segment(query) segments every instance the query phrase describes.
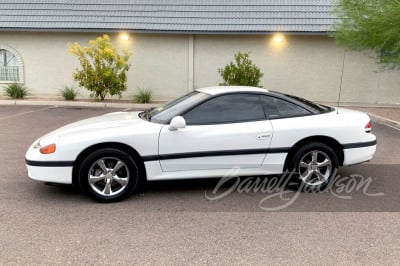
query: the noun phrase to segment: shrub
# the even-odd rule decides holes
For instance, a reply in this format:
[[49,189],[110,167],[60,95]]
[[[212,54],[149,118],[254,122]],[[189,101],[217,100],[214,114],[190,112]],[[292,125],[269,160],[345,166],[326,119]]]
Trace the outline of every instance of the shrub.
[[67,86],[66,86],[62,89],[60,89],[60,95],[67,101],[74,101],[77,95],[79,94],[78,89],[72,86],[71,87]]
[[142,89],[140,88],[137,94],[134,95],[134,101],[138,103],[150,103],[153,99],[153,94],[151,90],[152,89]]
[[263,74],[258,67],[254,64],[252,62],[249,58],[249,53],[243,53],[239,52],[234,55],[235,63],[231,62],[223,68],[217,69],[224,81],[223,83],[220,83],[220,85],[247,86],[253,86],[260,87],[259,83],[261,78]]
[[92,92],[97,99],[103,102],[107,95],[117,95],[121,96],[121,93],[126,90],[127,86],[126,84],[127,78],[126,73],[129,69],[130,65],[128,62],[131,54],[127,51],[123,51],[121,55],[117,51],[116,47],[112,44],[108,35],[104,35],[94,40],[90,40],[88,46],[81,46],[77,43],[69,44],[69,52],[77,57],[79,61],[81,69],[77,69],[73,74],[74,80],[78,82],[79,86],[83,87]]
[[31,94],[29,91],[28,87],[27,89],[23,84],[15,83],[11,83],[13,84],[9,84],[5,89],[5,94],[9,97],[15,99],[22,99]]

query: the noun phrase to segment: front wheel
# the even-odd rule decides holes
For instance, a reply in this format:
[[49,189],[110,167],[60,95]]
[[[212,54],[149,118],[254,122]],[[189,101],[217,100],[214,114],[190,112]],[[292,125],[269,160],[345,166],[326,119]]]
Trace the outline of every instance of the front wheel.
[[334,150],[329,146],[323,143],[313,142],[303,146],[296,151],[293,156],[288,169],[292,172],[295,183],[304,191],[320,191],[324,190],[334,177],[337,172],[339,163],[338,158]]
[[136,163],[128,154],[123,151],[116,149],[105,148],[94,151],[83,161],[79,173],[79,183],[82,190],[95,200],[99,202],[114,202],[119,201],[131,194],[138,184],[138,168]]

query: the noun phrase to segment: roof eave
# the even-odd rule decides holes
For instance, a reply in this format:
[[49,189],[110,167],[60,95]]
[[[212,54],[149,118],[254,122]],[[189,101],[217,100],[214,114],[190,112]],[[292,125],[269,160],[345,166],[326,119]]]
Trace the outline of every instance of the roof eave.
[[16,28],[12,28],[0,28],[0,32],[8,32],[12,31],[25,32],[63,32],[86,33],[91,33],[96,32],[96,33],[119,32],[146,33],[153,34],[174,34],[197,35],[269,35],[274,34],[278,32],[290,35],[329,35],[332,31],[272,31],[193,31],[163,30],[153,30],[131,29],[114,29],[92,28]]

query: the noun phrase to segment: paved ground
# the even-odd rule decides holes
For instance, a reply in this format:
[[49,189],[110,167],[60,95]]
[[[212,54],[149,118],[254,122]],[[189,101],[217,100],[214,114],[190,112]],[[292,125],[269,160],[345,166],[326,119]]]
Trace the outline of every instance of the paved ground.
[[355,107],[352,109],[355,109],[385,118],[388,119],[399,122],[400,125],[400,108],[394,108],[374,107]]
[[[400,253],[400,156],[399,147],[400,131],[376,123],[373,130],[379,141],[378,151],[373,161],[366,164],[341,169],[339,181],[328,193],[318,194],[276,194],[272,191],[265,193],[234,193],[223,199],[214,201],[206,199],[206,195],[211,196],[216,180],[181,182],[159,182],[150,184],[138,194],[121,203],[113,204],[97,204],[69,186],[46,186],[28,179],[24,164],[24,153],[33,140],[52,129],[79,119],[122,109],[33,106],[0,106],[0,183],[0,264],[140,264],[267,264],[274,263],[315,264],[397,264]],[[279,211],[267,211],[262,209],[284,206],[285,203],[290,206]]]

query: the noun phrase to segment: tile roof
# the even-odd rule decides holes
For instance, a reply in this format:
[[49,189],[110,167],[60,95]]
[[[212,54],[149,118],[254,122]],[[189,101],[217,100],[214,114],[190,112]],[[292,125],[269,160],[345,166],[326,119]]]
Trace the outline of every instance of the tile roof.
[[195,33],[262,33],[279,31],[284,32],[324,33],[330,31],[335,18],[331,11],[335,5],[335,0],[89,0],[85,1],[81,0],[64,1],[60,0],[1,0],[0,5],[0,30],[40,30],[63,31],[116,31],[120,30],[133,31],[156,32]]

